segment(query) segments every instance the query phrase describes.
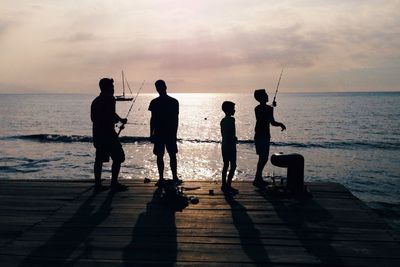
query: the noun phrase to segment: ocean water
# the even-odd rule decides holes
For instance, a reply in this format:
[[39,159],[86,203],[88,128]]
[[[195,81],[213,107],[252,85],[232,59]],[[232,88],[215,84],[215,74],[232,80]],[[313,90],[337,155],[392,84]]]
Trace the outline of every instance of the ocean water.
[[[342,183],[358,197],[365,201],[391,223],[395,228],[400,229],[400,92],[387,93],[290,93],[278,95],[278,106],[275,110],[275,119],[284,123],[288,130],[282,133],[279,128],[272,127],[272,139],[271,152],[300,153],[305,157],[305,181],[329,181]],[[0,179],[93,179],[94,149],[91,142],[90,104],[96,95],[49,95],[45,94],[29,95],[1,94],[0,99]],[[254,109],[257,103],[250,94],[170,94],[180,102],[178,172],[183,180],[219,180],[222,167],[219,123],[223,116],[221,105],[226,99],[236,103],[236,125],[238,141],[238,165],[235,180],[253,180],[257,159],[253,142],[255,120]],[[121,134],[121,139],[127,158],[121,169],[121,177],[129,179],[158,178],[155,157],[152,153],[152,144],[148,141],[150,113],[148,107],[150,100],[157,95],[143,94],[138,97],[128,118],[129,122]],[[285,176],[285,170],[268,164],[263,175]],[[117,112],[124,118],[130,106],[130,102],[117,102]],[[103,177],[108,178],[110,174],[110,163],[105,168]],[[170,178],[167,157],[166,174]]]

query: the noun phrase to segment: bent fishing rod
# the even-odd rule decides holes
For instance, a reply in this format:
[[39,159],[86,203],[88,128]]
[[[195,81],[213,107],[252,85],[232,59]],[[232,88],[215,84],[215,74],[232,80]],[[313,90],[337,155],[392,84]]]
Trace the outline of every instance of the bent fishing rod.
[[[134,99],[133,100],[129,109],[126,116],[125,115],[125,119],[127,119],[132,109],[134,104],[136,101],[138,96],[142,89],[145,82],[145,80],[144,79]],[[122,123],[117,134],[117,136],[119,136],[121,132],[125,127],[125,123]],[[130,87],[128,81],[126,80],[127,85],[130,91]]]
[[279,79],[277,85],[275,93],[272,104],[273,107],[276,107],[277,105],[276,100],[275,102],[277,94],[281,79],[283,73],[284,67],[282,67],[282,68]]

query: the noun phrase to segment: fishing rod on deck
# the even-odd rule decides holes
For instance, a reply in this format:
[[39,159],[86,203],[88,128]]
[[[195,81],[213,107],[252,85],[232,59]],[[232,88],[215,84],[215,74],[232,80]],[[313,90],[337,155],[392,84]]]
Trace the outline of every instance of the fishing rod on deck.
[[[134,99],[133,100],[129,109],[126,116],[125,115],[125,119],[127,119],[132,109],[135,102],[136,102],[137,98],[141,91],[145,82],[145,80],[144,79]],[[119,127],[119,129],[117,135],[119,136],[121,132],[125,127],[125,124],[127,123],[122,123]],[[129,84],[127,80],[125,78],[128,87],[129,89],[130,90],[131,90]]]
[[276,107],[277,105],[276,100],[275,102],[277,94],[281,79],[283,73],[284,67],[282,67],[282,68],[279,79],[277,85],[275,93],[272,104],[273,107]]

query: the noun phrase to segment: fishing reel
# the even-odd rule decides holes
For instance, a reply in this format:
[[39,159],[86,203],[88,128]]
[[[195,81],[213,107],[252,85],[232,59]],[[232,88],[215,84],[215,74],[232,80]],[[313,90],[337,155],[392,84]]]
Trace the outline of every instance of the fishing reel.
[[119,122],[115,124],[115,128],[118,129],[117,135],[119,136],[121,132],[125,127],[125,124],[127,123]]
[[278,106],[277,105],[276,101],[274,100],[273,99],[272,106],[274,107]]

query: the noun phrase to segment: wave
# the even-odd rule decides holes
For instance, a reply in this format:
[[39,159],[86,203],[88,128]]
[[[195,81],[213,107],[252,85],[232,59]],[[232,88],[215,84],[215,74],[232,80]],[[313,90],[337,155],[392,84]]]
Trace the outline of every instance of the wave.
[[0,158],[0,172],[7,173],[13,173],[17,172],[22,173],[29,173],[38,172],[42,170],[48,166],[49,164],[53,162],[62,160],[63,158],[59,157],[53,158],[38,159],[34,159],[23,157],[2,157],[4,158]]
[[[395,150],[400,149],[400,142],[381,142],[377,141],[371,142],[349,141],[322,141],[314,142],[310,141],[305,143],[297,142],[271,142],[271,146],[282,147],[314,148],[329,149],[348,149],[352,150],[357,149],[378,149]],[[73,143],[78,142],[88,143],[92,142],[92,136],[70,135],[48,134],[35,134],[33,135],[25,135],[2,137],[1,139],[17,139],[38,142]],[[121,143],[150,143],[149,137],[139,136],[120,137]],[[218,144],[222,141],[211,139],[196,139],[184,138],[182,139],[178,139],[178,142],[205,143],[213,143]],[[247,140],[238,140],[238,144],[253,145],[254,140],[249,139]]]

